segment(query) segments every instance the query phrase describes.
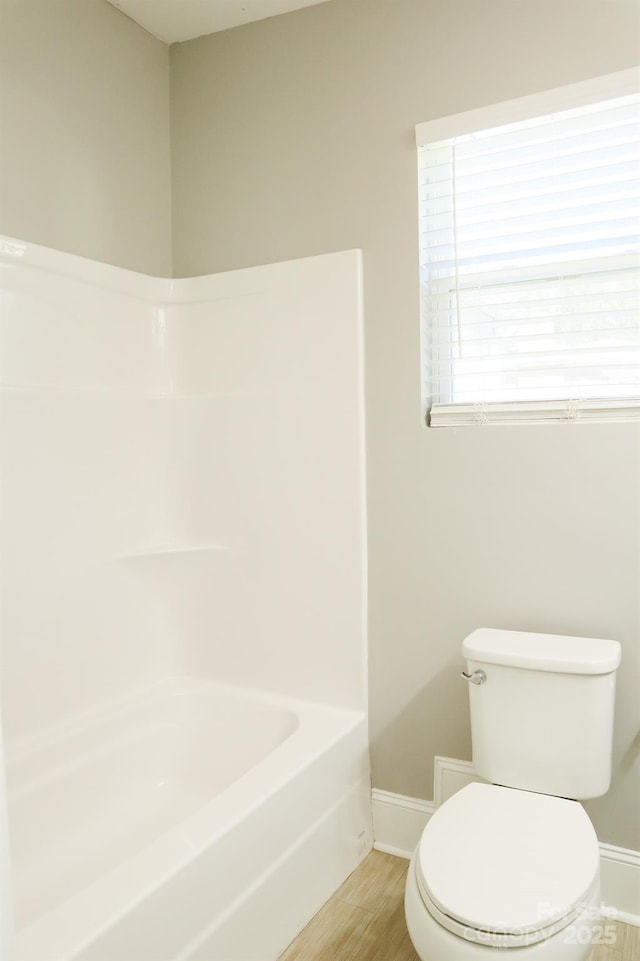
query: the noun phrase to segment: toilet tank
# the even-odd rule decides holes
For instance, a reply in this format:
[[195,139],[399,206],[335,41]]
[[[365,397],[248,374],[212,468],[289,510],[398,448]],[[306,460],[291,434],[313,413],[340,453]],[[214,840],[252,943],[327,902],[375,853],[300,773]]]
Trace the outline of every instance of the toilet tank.
[[468,674],[481,670],[487,678],[481,683],[469,683],[469,689],[474,768],[478,774],[493,783],[556,796],[577,799],[595,798],[607,792],[611,777],[612,749],[616,670],[620,662],[621,648],[617,641],[482,628],[474,631],[463,641],[462,650]]

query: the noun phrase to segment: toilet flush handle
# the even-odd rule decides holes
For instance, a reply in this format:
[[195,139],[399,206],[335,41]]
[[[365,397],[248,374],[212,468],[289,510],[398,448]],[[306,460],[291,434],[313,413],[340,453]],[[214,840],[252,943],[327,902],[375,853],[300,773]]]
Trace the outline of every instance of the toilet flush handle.
[[470,674],[465,671],[461,672],[461,676],[466,679],[471,683],[477,685],[483,684],[486,680],[486,675],[484,671],[480,670],[476,670]]

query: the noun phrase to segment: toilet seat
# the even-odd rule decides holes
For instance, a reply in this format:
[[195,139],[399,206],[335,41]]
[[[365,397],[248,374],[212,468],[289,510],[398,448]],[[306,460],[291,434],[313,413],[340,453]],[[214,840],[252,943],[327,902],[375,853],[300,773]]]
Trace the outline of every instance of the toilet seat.
[[502,947],[529,945],[548,938],[570,924],[589,903],[599,882],[599,847],[593,826],[581,805],[575,801],[487,784],[472,783],[450,798],[430,819],[422,836],[415,859],[417,885],[427,910],[441,925],[462,938],[487,946]]

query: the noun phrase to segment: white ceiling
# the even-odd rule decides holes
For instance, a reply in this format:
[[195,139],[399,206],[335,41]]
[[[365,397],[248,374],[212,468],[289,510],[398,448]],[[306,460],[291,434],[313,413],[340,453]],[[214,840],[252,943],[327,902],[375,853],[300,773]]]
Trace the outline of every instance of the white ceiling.
[[183,41],[207,34],[223,30],[253,21],[267,18],[326,1],[322,0],[107,0],[155,36],[168,44]]

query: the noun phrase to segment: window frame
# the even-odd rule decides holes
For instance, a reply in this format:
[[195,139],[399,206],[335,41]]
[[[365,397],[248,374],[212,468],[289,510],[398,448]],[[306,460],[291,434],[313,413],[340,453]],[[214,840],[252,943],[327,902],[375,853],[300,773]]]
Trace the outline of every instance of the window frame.
[[[636,93],[640,90],[640,66],[557,88],[421,123],[415,126],[415,140],[418,147],[541,116]],[[422,363],[422,397],[424,422],[429,427],[559,423],[640,421],[640,398],[532,401],[520,400],[501,403],[439,403],[433,406],[429,388],[431,373],[425,375]],[[421,296],[421,334],[422,352],[429,333],[425,307]]]

